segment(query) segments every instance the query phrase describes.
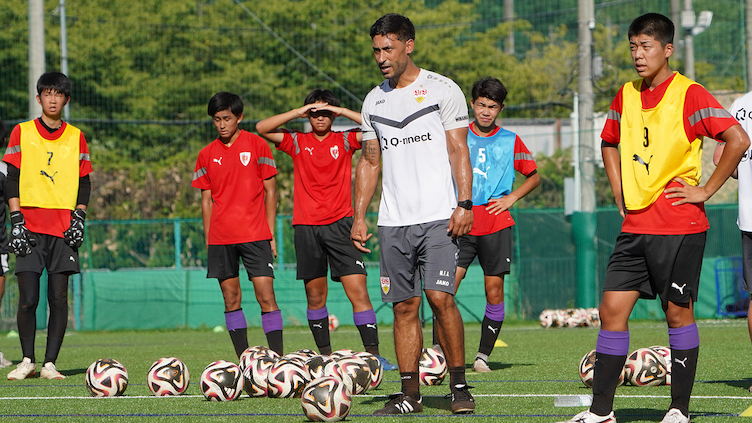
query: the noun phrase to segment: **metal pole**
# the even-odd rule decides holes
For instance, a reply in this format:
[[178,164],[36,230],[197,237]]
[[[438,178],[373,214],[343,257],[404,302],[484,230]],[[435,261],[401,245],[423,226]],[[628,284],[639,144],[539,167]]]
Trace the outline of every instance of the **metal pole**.
[[[681,31],[681,0],[671,0],[670,2],[671,14],[670,18],[674,24],[675,30],[678,29]],[[679,45],[676,38],[677,34],[675,34],[674,42],[674,53],[672,58],[677,60],[681,60],[682,56],[682,49]]]
[[[694,81],[695,79],[695,72],[694,55],[693,38],[692,29],[684,29],[685,62],[685,76],[690,79]],[[684,0],[684,10],[689,12],[693,12],[692,4],[692,0]]]
[[[61,65],[61,72],[66,75],[68,75],[68,66],[67,43],[66,11],[65,0],[60,0],[59,6],[60,14],[60,29]],[[70,111],[69,104],[66,104],[63,111],[63,119],[67,122],[70,118]]]
[[[514,0],[504,0],[504,21],[510,23],[514,21]],[[509,55],[515,55],[515,41],[514,30],[513,28],[507,37],[505,44],[505,53]]]
[[39,78],[45,71],[44,23],[44,0],[29,0],[29,16],[28,20],[29,24],[29,70],[28,74],[29,114],[28,118],[31,119],[41,116],[42,109],[36,100],[37,93],[36,88],[36,84]]

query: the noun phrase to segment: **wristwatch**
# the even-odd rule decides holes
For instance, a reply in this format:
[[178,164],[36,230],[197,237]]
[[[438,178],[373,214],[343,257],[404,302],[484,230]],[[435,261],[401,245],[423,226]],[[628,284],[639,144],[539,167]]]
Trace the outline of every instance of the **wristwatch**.
[[470,200],[464,200],[462,201],[458,201],[458,207],[461,207],[467,210],[471,210],[473,206],[473,202]]

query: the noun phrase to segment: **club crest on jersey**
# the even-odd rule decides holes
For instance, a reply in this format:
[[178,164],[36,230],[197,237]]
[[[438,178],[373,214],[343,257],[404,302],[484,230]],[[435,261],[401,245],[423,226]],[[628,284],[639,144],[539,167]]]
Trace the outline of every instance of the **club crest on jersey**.
[[380,277],[380,283],[382,291],[384,294],[388,294],[388,293],[390,289],[390,281],[389,277]]
[[330,153],[331,155],[335,160],[338,159],[339,155],[339,150],[337,145],[333,145],[335,146],[330,147]]
[[414,90],[414,97],[417,102],[420,103],[424,100],[427,95],[427,89],[426,89],[421,85],[420,87]]
[[247,166],[250,162],[251,157],[251,153],[249,152],[242,152],[239,154],[241,163],[245,166]]

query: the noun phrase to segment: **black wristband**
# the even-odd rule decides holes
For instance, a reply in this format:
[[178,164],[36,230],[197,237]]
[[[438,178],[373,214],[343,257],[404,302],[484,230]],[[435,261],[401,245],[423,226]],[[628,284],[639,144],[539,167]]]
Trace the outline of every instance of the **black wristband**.
[[464,200],[462,201],[458,201],[458,206],[467,210],[471,210],[473,206],[473,202],[470,200]]

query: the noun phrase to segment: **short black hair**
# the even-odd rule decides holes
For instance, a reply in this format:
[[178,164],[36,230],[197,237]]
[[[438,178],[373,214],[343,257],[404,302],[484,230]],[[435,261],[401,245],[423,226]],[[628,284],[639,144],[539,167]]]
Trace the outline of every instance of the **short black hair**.
[[70,79],[65,74],[58,72],[46,72],[39,77],[37,84],[37,92],[40,96],[44,91],[50,90],[64,94],[66,97],[70,97],[72,89],[72,85]]
[[318,102],[325,102],[330,105],[338,107],[340,106],[340,101],[338,97],[332,91],[319,89],[318,88],[311,91],[307,96],[304,101],[304,105],[310,104]]
[[219,92],[210,99],[208,106],[208,114],[213,117],[216,113],[228,109],[238,118],[243,112],[243,103],[241,98],[236,94],[228,92]]
[[386,36],[389,34],[395,34],[398,40],[402,41],[404,43],[411,39],[415,40],[415,28],[411,21],[407,17],[394,13],[389,13],[378,19],[370,28],[370,36],[372,39],[377,35]]
[[475,83],[472,88],[472,100],[475,101],[480,97],[484,97],[494,101],[501,105],[503,104],[507,95],[507,89],[499,79],[489,76],[482,78]]
[[651,36],[661,43],[664,48],[668,44],[673,44],[675,27],[672,21],[664,15],[656,13],[648,13],[636,18],[630,25],[628,31],[628,39],[638,35],[642,35]]

